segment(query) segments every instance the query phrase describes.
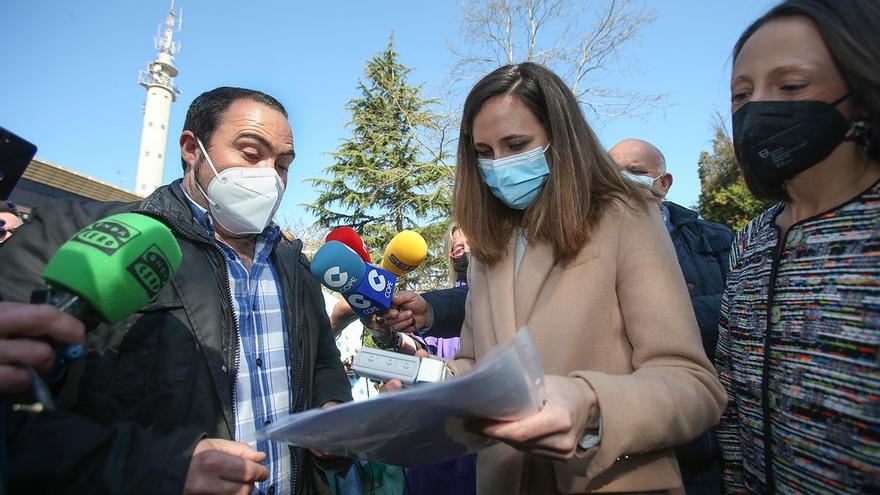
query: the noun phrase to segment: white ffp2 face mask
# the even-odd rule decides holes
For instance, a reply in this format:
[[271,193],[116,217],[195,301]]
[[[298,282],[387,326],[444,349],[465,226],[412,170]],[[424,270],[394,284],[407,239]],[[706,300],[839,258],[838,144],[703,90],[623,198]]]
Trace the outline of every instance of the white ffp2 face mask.
[[285,187],[274,168],[252,167],[230,167],[218,173],[201,140],[197,138],[197,142],[214,175],[205,192],[196,180],[196,185],[208,203],[211,216],[223,230],[235,235],[259,234],[269,225],[281,201]]

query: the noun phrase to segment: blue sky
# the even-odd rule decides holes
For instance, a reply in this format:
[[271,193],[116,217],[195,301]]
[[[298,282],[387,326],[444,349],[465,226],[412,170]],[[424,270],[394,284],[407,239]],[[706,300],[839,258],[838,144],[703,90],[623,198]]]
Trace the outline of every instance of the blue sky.
[[[188,104],[201,92],[223,84],[252,87],[276,96],[289,110],[298,154],[279,213],[290,221],[312,222],[299,204],[311,202],[317,195],[303,179],[319,176],[330,161],[328,155],[348,136],[346,103],[357,94],[356,86],[367,60],[385,47],[393,31],[402,63],[413,68],[409,82],[423,84],[426,97],[437,96],[454,59],[448,46],[459,39],[458,4],[451,0],[298,1],[288,0],[177,0],[176,7],[184,10],[183,32],[175,35],[183,46],[175,61],[180,73],[175,82],[182,92],[172,109],[165,176],[166,183],[182,175],[176,142]],[[4,49],[4,74],[0,81],[0,125],[39,145],[38,158],[128,189],[133,189],[146,91],[136,83],[138,72],[156,55],[152,39],[170,4],[165,0],[5,0],[0,3],[0,40]],[[657,18],[625,52],[637,58],[636,73],[603,82],[623,89],[666,94],[669,106],[643,117],[591,122],[607,148],[625,137],[638,137],[654,143],[665,153],[675,182],[668,198],[687,206],[695,204],[700,190],[696,169],[699,152],[710,148],[712,114],[718,110],[727,118],[731,46],[745,26],[775,3],[767,0],[648,0],[644,4],[656,11]]]

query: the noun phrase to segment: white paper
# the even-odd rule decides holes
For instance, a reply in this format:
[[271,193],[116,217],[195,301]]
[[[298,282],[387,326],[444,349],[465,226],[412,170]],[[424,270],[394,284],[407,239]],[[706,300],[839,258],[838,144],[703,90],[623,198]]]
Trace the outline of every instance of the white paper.
[[544,397],[543,371],[527,329],[523,327],[512,341],[498,346],[484,356],[473,370],[441,383],[420,385],[364,401],[348,403],[324,410],[316,409],[288,416],[260,432],[264,438],[341,456],[352,457],[401,466],[414,467],[438,462],[460,456],[490,446],[494,441],[464,430],[464,421],[480,418],[507,420],[519,419],[540,411]]

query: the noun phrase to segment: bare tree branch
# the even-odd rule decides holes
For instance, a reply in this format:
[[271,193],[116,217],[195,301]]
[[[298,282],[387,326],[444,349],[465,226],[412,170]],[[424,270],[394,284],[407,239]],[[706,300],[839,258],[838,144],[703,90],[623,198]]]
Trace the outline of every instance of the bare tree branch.
[[473,0],[460,2],[462,43],[449,47],[457,60],[450,71],[451,84],[465,85],[498,66],[526,61],[540,63],[555,71],[566,80],[584,108],[601,117],[611,118],[644,114],[668,106],[666,94],[645,94],[608,87],[602,81],[627,73],[634,58],[625,51],[636,39],[645,27],[655,20],[656,14],[636,0]]

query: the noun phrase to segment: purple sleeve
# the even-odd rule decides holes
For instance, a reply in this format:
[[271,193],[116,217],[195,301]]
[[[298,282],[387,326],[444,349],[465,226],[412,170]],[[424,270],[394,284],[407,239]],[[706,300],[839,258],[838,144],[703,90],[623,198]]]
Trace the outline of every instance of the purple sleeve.
[[427,345],[429,353],[440,358],[453,358],[460,348],[460,337],[446,338],[440,338],[429,336],[424,338],[425,344]]

